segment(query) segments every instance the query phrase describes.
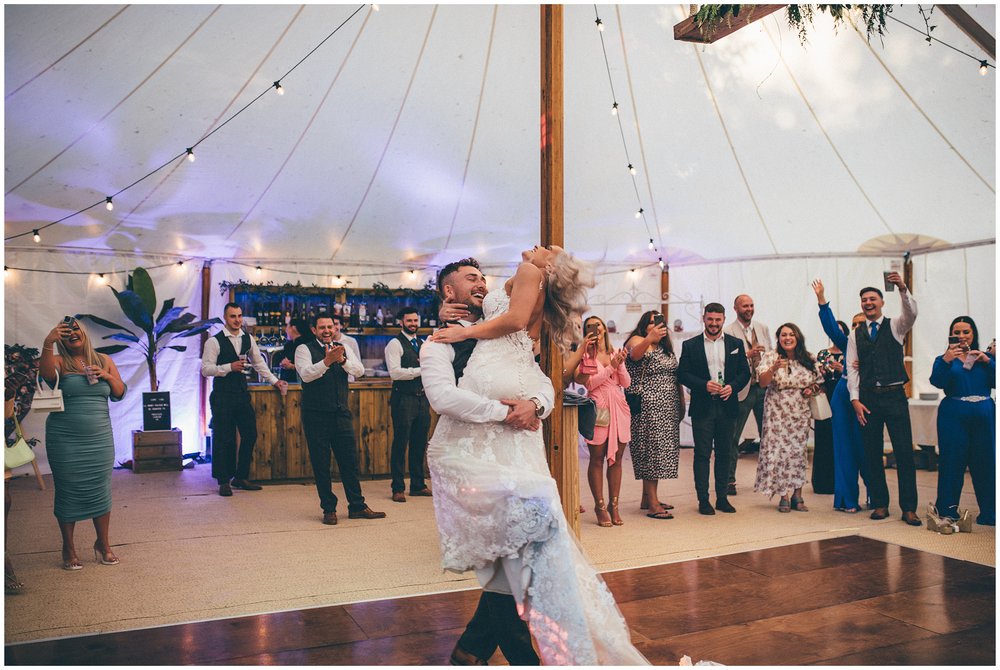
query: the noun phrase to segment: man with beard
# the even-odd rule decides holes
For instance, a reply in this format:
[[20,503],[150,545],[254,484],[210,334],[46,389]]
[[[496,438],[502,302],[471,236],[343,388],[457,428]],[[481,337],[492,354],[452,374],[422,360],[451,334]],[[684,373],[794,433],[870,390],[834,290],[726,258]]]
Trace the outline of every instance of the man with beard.
[[[724,333],[725,309],[720,303],[710,303],[705,306],[703,317],[704,333],[684,341],[677,374],[679,382],[691,389],[690,412],[694,442],[694,476],[700,514],[713,516],[716,510],[728,513],[736,511],[728,500],[728,488],[730,460],[729,454],[739,405],[735,389],[741,389],[750,381],[750,372],[742,339]],[[715,453],[714,472],[715,476],[716,504],[714,510],[709,501],[709,466],[713,445]]]
[[[421,347],[420,359],[422,379],[430,405],[440,414],[462,422],[475,423],[503,422],[516,428],[538,430],[541,419],[551,411],[554,403],[554,393],[551,383],[540,370],[527,389],[528,400],[494,400],[458,387],[457,383],[476,344],[476,340],[468,339],[453,345],[429,341]],[[484,585],[477,609],[451,654],[450,662],[454,665],[485,665],[498,647],[511,665],[539,665],[539,658],[533,648],[528,624],[520,618],[513,595],[491,578],[492,569],[485,569],[476,573]],[[487,292],[485,279],[475,259],[467,258],[445,266],[438,276],[438,290],[444,302],[438,316],[452,327],[467,327],[482,317],[482,300]],[[433,476],[434,462],[430,461]]]
[[740,438],[750,413],[754,413],[758,434],[757,452],[759,449],[759,441],[763,432],[763,413],[765,389],[759,385],[756,370],[762,353],[773,348],[769,328],[759,321],[754,321],[755,308],[753,298],[745,294],[741,294],[734,300],[734,309],[737,318],[723,329],[725,333],[743,340],[751,375],[751,381],[738,392],[739,407],[734,429],[730,455],[728,495],[736,495],[736,474],[739,452]]
[[393,437],[391,451],[392,501],[406,503],[404,479],[404,472],[407,459],[407,443],[410,447],[408,452],[410,485],[410,496],[432,496],[431,489],[426,486],[423,468],[430,424],[430,413],[421,378],[419,353],[423,343],[417,335],[420,324],[420,315],[415,307],[403,307],[396,316],[402,331],[387,344],[384,350],[384,357],[389,375],[393,381],[390,399],[390,407],[393,429]]

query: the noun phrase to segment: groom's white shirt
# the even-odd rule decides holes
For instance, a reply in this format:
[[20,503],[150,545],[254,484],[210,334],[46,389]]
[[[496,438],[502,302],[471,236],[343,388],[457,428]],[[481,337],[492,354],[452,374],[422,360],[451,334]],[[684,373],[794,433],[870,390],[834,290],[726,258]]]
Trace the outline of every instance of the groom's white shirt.
[[[453,365],[455,355],[454,346],[428,340],[420,348],[420,368],[425,394],[431,406],[437,413],[462,422],[473,423],[503,422],[507,416],[509,408],[498,400],[490,399],[457,386]],[[527,398],[534,397],[541,402],[544,418],[551,413],[554,403],[554,390],[551,382],[536,365],[535,376],[529,381]],[[471,322],[461,321],[463,326],[469,326]]]

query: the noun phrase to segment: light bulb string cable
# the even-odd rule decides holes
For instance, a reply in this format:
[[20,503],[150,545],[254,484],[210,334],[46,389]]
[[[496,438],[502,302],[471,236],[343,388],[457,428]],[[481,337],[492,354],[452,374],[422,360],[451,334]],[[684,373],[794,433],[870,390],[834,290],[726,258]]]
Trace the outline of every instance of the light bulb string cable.
[[887,18],[897,22],[925,36],[929,39],[939,43],[988,67],[992,67],[996,70],[996,66],[983,59],[977,57],[962,50],[935,37],[929,33],[907,23],[888,13]]
[[[5,237],[3,240],[7,241],[34,234],[72,218],[100,205],[108,202],[108,197],[113,198],[130,189],[162,170],[176,161],[187,157],[188,153],[224,127],[271,91],[275,90],[273,83],[216,127],[193,144],[136,180],[107,197],[103,197],[98,201],[56,220],[20,233]],[[361,4],[351,14],[276,81],[280,81],[289,75],[339,31],[367,5]]]

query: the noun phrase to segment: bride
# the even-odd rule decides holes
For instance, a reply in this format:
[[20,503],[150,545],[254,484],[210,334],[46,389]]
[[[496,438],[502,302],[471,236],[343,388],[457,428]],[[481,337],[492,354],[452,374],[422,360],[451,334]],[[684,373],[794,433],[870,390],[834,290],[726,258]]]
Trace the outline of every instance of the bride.
[[[427,451],[431,474],[444,568],[458,572],[474,569],[486,590],[511,593],[539,648],[543,663],[550,665],[648,664],[631,643],[627,626],[603,580],[585,558],[564,517],[556,485],[549,472],[541,431],[517,430],[503,423],[471,424],[441,416]],[[557,246],[537,247],[522,253],[523,261],[501,291],[489,292],[483,301],[483,322],[464,328],[452,327],[439,330],[431,339],[451,344],[470,338],[478,339],[458,387],[494,399],[526,398],[527,379],[538,374],[533,345],[539,340],[543,321],[557,346],[564,351],[579,335],[573,321],[586,310],[586,289],[594,285],[591,269]]]

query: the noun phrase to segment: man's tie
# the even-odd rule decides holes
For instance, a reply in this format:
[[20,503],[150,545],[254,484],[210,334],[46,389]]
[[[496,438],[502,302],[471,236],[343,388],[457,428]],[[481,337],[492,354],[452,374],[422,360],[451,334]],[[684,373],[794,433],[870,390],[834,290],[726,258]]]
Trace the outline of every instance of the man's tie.
[[873,321],[870,325],[870,341],[875,341],[878,329],[878,323]]
[[413,347],[415,351],[419,353],[420,349],[421,343],[420,339],[417,337],[415,337],[410,340]]

